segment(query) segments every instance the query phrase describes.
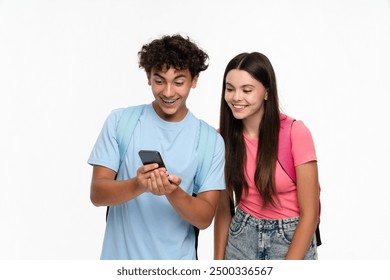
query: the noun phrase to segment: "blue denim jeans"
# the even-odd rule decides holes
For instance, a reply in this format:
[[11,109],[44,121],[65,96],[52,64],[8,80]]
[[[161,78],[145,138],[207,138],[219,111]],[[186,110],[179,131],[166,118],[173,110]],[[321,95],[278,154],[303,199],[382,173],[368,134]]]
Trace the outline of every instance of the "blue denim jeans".
[[[239,208],[238,207],[236,213],[232,220],[229,231],[228,242],[225,254],[225,260],[284,260],[289,248],[293,236],[299,220],[299,217],[275,220],[260,219],[252,216]],[[317,260],[317,249],[315,236],[314,234],[304,260]]]

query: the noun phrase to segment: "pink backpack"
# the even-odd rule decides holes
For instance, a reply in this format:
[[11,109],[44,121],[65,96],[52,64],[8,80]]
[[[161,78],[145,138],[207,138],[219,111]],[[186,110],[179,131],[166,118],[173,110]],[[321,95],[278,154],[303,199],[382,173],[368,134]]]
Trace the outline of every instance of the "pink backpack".
[[[285,172],[291,179],[296,186],[296,176],[294,163],[292,154],[291,150],[292,146],[291,139],[291,132],[292,126],[295,121],[295,119],[281,113],[281,119],[279,135],[278,154],[278,161],[282,168]],[[318,223],[316,230],[316,236],[317,246],[320,246],[322,244],[320,234],[319,225]],[[320,205],[320,211],[321,209],[321,203]]]

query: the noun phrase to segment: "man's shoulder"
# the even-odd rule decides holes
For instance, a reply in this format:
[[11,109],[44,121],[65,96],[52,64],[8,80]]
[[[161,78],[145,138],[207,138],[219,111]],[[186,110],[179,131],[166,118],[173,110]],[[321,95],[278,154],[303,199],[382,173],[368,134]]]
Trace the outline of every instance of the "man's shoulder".
[[109,119],[114,119],[117,121],[118,121],[124,116],[130,117],[133,114],[139,112],[137,113],[141,114],[147,106],[147,104],[142,104],[138,105],[129,106],[125,107],[121,107],[112,109],[108,116]]
[[145,110],[143,109],[147,107],[147,104],[140,104],[138,105],[133,105],[125,107],[116,108],[112,110],[112,113],[121,114],[123,114],[125,112],[131,112],[141,110]]

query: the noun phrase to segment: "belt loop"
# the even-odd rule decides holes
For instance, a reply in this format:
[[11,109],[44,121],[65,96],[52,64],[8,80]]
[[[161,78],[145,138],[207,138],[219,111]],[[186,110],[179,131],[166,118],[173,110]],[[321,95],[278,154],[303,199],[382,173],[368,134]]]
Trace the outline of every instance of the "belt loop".
[[278,222],[278,226],[280,230],[284,230],[284,220],[283,219],[279,219]]
[[247,224],[246,223],[250,216],[250,214],[246,213],[245,218],[244,216],[243,224]]

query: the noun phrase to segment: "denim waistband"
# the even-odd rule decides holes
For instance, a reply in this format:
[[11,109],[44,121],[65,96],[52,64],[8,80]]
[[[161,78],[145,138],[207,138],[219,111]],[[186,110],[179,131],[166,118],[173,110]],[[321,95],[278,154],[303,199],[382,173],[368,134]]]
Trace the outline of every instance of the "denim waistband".
[[271,229],[276,229],[281,228],[286,229],[297,226],[299,219],[299,217],[286,218],[280,219],[271,220],[269,219],[257,218],[237,207],[235,215],[235,218],[243,221],[243,223],[247,224],[261,228],[268,229],[273,230]]

